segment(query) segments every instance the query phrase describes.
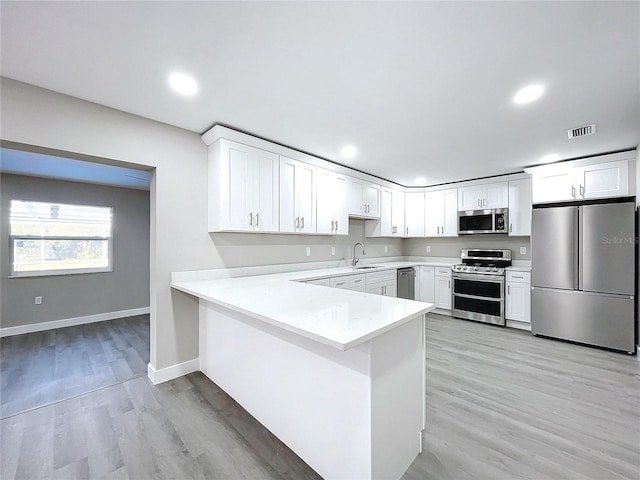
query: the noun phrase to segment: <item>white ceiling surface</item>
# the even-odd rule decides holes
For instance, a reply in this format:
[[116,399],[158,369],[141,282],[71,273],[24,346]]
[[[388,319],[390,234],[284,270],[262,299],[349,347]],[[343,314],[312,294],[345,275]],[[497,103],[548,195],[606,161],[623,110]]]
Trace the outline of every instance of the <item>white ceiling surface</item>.
[[24,175],[67,180],[144,190],[150,190],[151,174],[150,172],[83,161],[5,148],[0,148],[0,170],[4,173],[11,173]]
[[[1,2],[1,75],[201,133],[218,122],[406,185],[413,185],[421,175],[433,184],[520,171],[550,152],[566,159],[638,146],[640,127],[640,2],[126,2]],[[167,75],[176,70],[192,74],[201,87],[193,98],[180,97],[168,89]],[[547,92],[534,104],[516,106],[511,100],[518,88],[540,82]],[[568,141],[566,129],[590,123],[598,124],[598,134]],[[338,153],[344,144],[355,144],[359,153],[355,159],[343,160]]]

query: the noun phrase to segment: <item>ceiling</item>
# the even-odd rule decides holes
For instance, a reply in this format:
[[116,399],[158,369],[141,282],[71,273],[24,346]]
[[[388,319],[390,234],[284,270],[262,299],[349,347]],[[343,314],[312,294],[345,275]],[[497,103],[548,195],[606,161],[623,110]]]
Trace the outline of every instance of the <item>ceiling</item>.
[[[554,153],[565,159],[637,147],[640,129],[640,2],[133,2],[1,2],[1,71],[4,76],[200,133],[219,123],[400,183],[429,185],[514,172],[539,162],[543,154]],[[201,90],[194,97],[182,97],[169,90],[167,76],[174,71],[192,74]],[[534,103],[519,106],[511,100],[518,89],[534,82],[545,86],[545,94]],[[569,140],[566,129],[596,122],[596,135]],[[357,146],[358,155],[349,161],[338,153],[346,143]]]
[[10,173],[31,176],[68,180],[86,183],[91,183],[143,190],[150,190],[152,172],[101,164],[37,153],[6,148],[0,148],[0,170],[4,173]]

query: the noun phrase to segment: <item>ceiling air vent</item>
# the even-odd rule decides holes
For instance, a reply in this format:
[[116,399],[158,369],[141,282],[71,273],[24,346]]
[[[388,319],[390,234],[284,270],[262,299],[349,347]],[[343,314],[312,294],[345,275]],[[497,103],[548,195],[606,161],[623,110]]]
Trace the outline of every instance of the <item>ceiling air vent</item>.
[[596,132],[596,124],[592,124],[588,125],[574,128],[568,130],[568,138],[570,139],[583,136],[595,134]]

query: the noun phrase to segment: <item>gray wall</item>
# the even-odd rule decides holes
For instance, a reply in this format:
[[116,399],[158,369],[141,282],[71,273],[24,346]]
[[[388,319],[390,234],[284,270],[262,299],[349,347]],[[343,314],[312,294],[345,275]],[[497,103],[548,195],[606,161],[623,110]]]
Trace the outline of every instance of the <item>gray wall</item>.
[[[1,212],[0,239],[2,304],[0,314],[0,324],[2,328],[76,317],[145,307],[149,307],[149,192],[136,190],[14,175],[2,174],[1,179]],[[14,199],[113,207],[113,271],[100,273],[7,279],[10,272],[9,241],[9,225],[10,203]],[[34,305],[34,298],[37,294],[43,297],[43,305]]]
[[[510,249],[512,252],[512,259],[517,260],[530,260],[530,237],[509,237],[505,235],[480,235],[478,236],[468,236],[441,238],[415,239],[406,239],[404,246],[404,255],[411,256],[425,256],[448,257],[460,258],[461,248],[487,248]],[[520,247],[526,247],[526,255],[520,254]],[[431,253],[426,253],[426,245],[431,246]]]

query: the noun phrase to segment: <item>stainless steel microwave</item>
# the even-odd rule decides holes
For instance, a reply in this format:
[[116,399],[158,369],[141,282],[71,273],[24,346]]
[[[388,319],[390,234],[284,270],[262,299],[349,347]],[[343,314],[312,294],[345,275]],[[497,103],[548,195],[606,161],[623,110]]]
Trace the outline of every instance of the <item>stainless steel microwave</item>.
[[467,210],[458,212],[458,234],[462,235],[467,234],[497,234],[508,233],[508,209],[503,208],[501,209]]

